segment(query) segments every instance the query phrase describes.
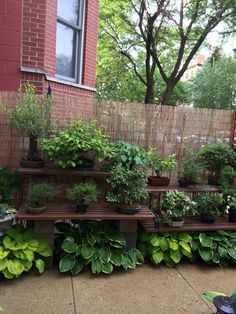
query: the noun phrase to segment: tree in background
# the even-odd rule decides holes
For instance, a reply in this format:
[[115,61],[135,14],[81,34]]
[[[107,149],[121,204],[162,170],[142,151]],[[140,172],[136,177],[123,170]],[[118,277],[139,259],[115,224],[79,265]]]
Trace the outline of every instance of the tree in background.
[[235,106],[236,96],[236,59],[229,57],[220,56],[216,58],[211,58],[204,64],[202,68],[198,70],[197,74],[190,85],[191,98],[190,98],[195,107],[203,108],[222,109],[230,109],[234,108],[233,103]]
[[[189,1],[183,0],[101,0],[100,31],[98,57],[98,88],[100,93],[106,89],[107,94],[113,93],[116,89],[120,92],[115,95],[120,97],[121,86],[127,87],[123,97],[128,100],[127,93],[134,87],[134,97],[138,92],[137,100],[143,97],[146,103],[155,103],[159,98],[162,105],[170,104],[170,100],[174,90],[192,59],[210,32],[218,25],[224,23],[230,25],[235,22],[236,6],[235,0],[193,0]],[[110,52],[109,57],[108,70],[104,65],[102,51]],[[158,82],[162,82],[165,90],[160,93],[161,87],[157,93],[156,89]],[[119,77],[115,73],[115,66],[119,71]],[[113,86],[117,89],[103,88],[106,86]],[[122,84],[120,80],[114,80],[115,77],[124,80]]]

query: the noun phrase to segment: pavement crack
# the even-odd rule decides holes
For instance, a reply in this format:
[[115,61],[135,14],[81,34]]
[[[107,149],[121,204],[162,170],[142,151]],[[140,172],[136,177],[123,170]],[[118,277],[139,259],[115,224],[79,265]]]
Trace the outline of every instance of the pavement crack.
[[212,309],[210,305],[209,305],[207,301],[202,298],[202,294],[201,296],[198,292],[184,276],[179,270],[179,269],[175,267],[175,268],[177,272],[186,283],[198,296],[206,305],[212,312]]
[[74,288],[72,276],[70,276],[71,278],[71,283],[72,291],[73,301],[74,309],[74,313],[77,314],[76,306],[75,301],[75,297]]

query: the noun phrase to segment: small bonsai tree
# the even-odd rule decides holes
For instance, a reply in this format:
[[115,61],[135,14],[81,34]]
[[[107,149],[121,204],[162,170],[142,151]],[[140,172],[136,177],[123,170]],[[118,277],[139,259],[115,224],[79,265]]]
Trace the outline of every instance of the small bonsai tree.
[[147,192],[146,190],[148,174],[147,170],[144,168],[139,166],[135,166],[131,171],[123,167],[119,163],[111,169],[111,177],[107,178],[107,182],[111,185],[112,191],[107,194],[107,201],[118,204],[122,207],[127,208],[135,208],[139,207],[139,203],[145,200],[147,196]]
[[56,187],[52,184],[45,182],[42,182],[38,183],[33,183],[33,184],[29,186],[27,196],[27,202],[29,207],[34,208],[44,207],[46,201],[53,200],[55,197],[58,191]]
[[225,210],[224,207],[224,200],[223,196],[219,193],[202,193],[200,194],[194,198],[195,207],[199,213],[202,217],[209,217],[214,218],[223,215]]
[[161,158],[154,155],[150,156],[151,162],[151,166],[154,170],[157,176],[159,177],[163,175],[163,173],[165,173],[169,174],[175,169],[176,161],[175,154],[171,154],[164,159],[161,159]]
[[92,202],[97,202],[98,199],[100,195],[100,192],[96,184],[92,182],[84,182],[86,183],[82,183],[74,185],[72,188],[67,189],[67,198],[71,201],[76,203],[77,204],[88,204]]
[[37,97],[36,93],[36,89],[34,85],[30,84],[27,84],[22,86],[17,99],[17,104],[13,108],[9,108],[4,106],[5,111],[10,121],[10,125],[14,128],[18,129],[21,135],[24,136],[29,137],[29,147],[26,159],[30,161],[41,161],[38,149],[38,138],[45,136],[49,132],[50,126],[51,108],[52,108],[50,99],[45,95]]
[[60,166],[64,168],[69,167],[76,167],[85,163],[86,159],[84,156],[85,153],[92,152],[94,153],[93,159],[101,161],[105,158],[112,157],[113,155],[113,149],[108,136],[97,124],[97,120],[92,120],[87,122],[82,119],[78,119],[64,130],[54,131],[54,137],[48,139],[44,139],[41,141],[41,145],[45,152],[48,158],[55,161],[56,165]]

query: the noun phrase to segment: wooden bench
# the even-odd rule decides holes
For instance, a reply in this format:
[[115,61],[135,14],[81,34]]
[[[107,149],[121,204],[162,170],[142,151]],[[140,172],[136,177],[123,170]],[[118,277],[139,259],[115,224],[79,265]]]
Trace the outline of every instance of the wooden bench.
[[[137,225],[138,221],[146,220],[154,220],[154,215],[146,206],[142,206],[139,212],[133,215],[119,214],[116,209],[116,206],[108,203],[98,203],[89,205],[87,212],[83,214],[77,213],[75,207],[70,207],[70,203],[60,202],[53,202],[48,204],[46,210],[40,214],[31,214],[27,212],[25,204],[21,206],[16,216],[16,220],[33,221],[36,235],[36,237],[47,240],[53,249],[54,245],[54,225],[56,220],[78,220],[82,221],[87,220],[113,220],[118,222],[118,230],[124,234],[126,241],[127,249],[134,248],[136,247],[137,235]],[[50,270],[53,261],[52,257],[45,259],[46,267]]]

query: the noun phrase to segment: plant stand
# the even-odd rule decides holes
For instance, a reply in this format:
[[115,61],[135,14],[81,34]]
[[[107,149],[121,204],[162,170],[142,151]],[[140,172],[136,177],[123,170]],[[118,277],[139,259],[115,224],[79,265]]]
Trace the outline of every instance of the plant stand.
[[131,221],[133,220],[120,220],[118,224],[118,230],[124,235],[126,242],[126,249],[128,250],[134,248],[136,248],[137,240],[137,220]]

